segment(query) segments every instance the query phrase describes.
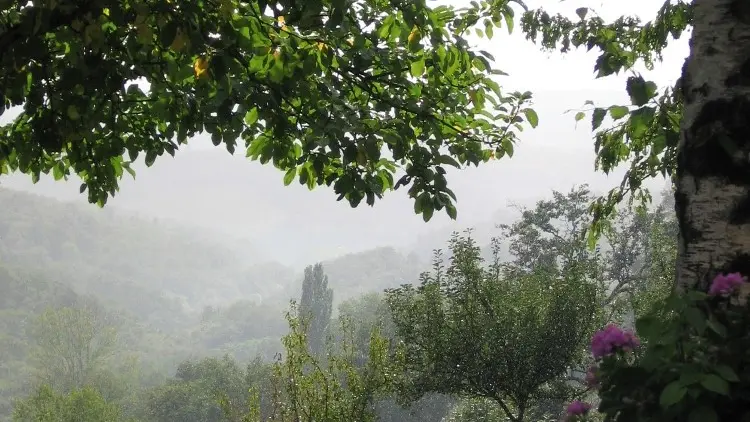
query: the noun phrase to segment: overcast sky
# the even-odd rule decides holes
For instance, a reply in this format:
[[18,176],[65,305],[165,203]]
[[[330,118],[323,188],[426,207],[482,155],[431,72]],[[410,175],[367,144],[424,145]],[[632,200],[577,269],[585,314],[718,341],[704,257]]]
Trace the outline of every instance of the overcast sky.
[[[403,191],[392,193],[373,208],[350,209],[345,203],[336,203],[334,194],[324,188],[311,192],[299,186],[284,187],[281,181],[284,173],[237,157],[228,160],[234,164],[210,169],[221,174],[201,175],[201,168],[175,167],[168,156],[157,161],[156,168],[140,171],[135,182],[125,182],[120,195],[108,205],[229,232],[248,238],[268,251],[269,257],[294,265],[382,245],[404,246],[413,242],[420,235],[440,230],[450,223],[446,216],[438,215],[428,225],[412,213],[412,204]],[[459,198],[459,228],[488,221],[511,201],[527,202],[545,197],[553,190],[568,190],[575,184],[588,183],[601,192],[619,183],[619,174],[609,178],[594,172],[592,136],[588,120],[576,124],[569,110],[581,108],[587,99],[603,105],[628,102],[624,87],[625,75],[596,80],[592,71],[596,54],[576,51],[565,54],[543,52],[525,40],[518,27],[510,37],[505,31],[496,31],[493,40],[474,40],[497,59],[496,66],[510,75],[499,80],[504,89],[534,92],[534,106],[540,117],[539,128],[523,132],[514,157],[452,173],[449,182]],[[662,2],[655,0],[608,1],[556,0],[527,0],[529,7],[545,6],[550,12],[560,12],[575,17],[575,8],[589,6],[607,20],[625,14],[635,14],[650,20]],[[60,183],[43,182],[33,187],[26,177],[7,177],[1,180],[4,185],[65,199],[86,202],[78,192],[78,182]],[[688,51],[686,35],[682,40],[673,43],[666,52],[664,61],[652,72],[641,71],[659,84],[672,83],[676,80]],[[205,137],[198,137],[187,150],[199,150],[213,148]],[[173,161],[178,161],[192,155],[181,151]],[[664,181],[654,181],[651,186],[657,188],[663,186]],[[210,181],[210,186],[200,185],[201,180]],[[214,180],[226,180],[219,187]],[[7,122],[8,112],[0,121]]]

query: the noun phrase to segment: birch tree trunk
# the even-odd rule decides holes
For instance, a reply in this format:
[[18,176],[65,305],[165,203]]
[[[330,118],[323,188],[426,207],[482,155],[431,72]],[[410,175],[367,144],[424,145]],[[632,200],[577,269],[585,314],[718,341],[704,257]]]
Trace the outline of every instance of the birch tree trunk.
[[683,69],[681,91],[684,98],[684,111],[678,157],[676,202],[675,207],[680,228],[677,270],[677,290],[683,292],[692,288],[705,289],[716,273],[737,272],[750,276],[750,0],[694,0],[694,23],[690,54]]

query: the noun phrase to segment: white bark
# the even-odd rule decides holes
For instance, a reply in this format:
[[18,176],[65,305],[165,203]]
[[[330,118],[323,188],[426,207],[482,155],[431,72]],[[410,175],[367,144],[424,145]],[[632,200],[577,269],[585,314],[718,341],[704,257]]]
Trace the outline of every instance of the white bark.
[[677,287],[680,292],[692,288],[705,288],[716,273],[724,272],[747,272],[750,268],[750,158],[750,0],[694,0],[694,22],[690,55],[684,66],[681,90],[685,101],[678,158],[676,207],[680,230],[677,270]]

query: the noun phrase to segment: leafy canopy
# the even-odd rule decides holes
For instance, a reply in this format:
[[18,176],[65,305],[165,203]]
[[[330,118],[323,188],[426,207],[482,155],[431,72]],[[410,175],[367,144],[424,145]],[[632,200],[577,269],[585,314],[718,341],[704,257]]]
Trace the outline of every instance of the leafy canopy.
[[494,259],[490,266],[483,266],[480,249],[472,239],[455,234],[450,243],[451,263],[445,269],[438,253],[432,274],[423,274],[422,282],[417,288],[406,285],[388,292],[387,298],[402,348],[402,362],[406,379],[402,387],[407,397],[416,398],[430,392],[488,398],[496,402],[510,421],[521,421],[534,402],[547,398],[553,385],[576,358],[590,329],[597,306],[595,285],[577,277],[560,277],[543,269],[523,274],[506,274],[499,260],[497,240],[494,245]]
[[670,178],[676,174],[676,155],[683,101],[679,94],[680,80],[673,86],[659,88],[655,82],[647,80],[634,69],[640,63],[650,70],[661,60],[663,51],[672,40],[679,39],[692,25],[692,2],[687,0],[665,0],[652,21],[644,22],[635,17],[623,16],[608,23],[587,8],[577,8],[578,22],[561,15],[551,15],[542,9],[529,11],[521,18],[522,28],[528,39],[537,43],[544,49],[566,52],[573,48],[597,49],[599,54],[594,67],[597,79],[621,73],[629,74],[625,88],[631,104],[596,105],[590,101],[586,102],[587,109],[575,113],[575,121],[582,121],[589,114],[592,129],[595,133],[596,168],[608,174],[620,165],[627,165],[626,172],[619,186],[611,190],[608,195],[597,199],[591,208],[594,218],[594,224],[590,233],[596,238],[606,227],[605,219],[614,213],[616,205],[627,197],[643,204],[652,200],[651,195],[642,185],[645,180],[659,176]]
[[516,135],[525,120],[534,127],[539,119],[528,106],[529,93],[504,93],[492,78],[491,55],[471,50],[464,37],[467,30],[481,22],[486,36],[492,36],[492,27],[513,27],[513,11],[508,0],[474,3],[470,8],[428,7],[425,0],[409,1],[362,0],[251,1],[229,0],[94,0],[90,1],[58,0],[32,2],[1,0],[0,9],[0,115],[12,106],[23,106],[20,116],[0,127],[0,174],[20,170],[37,180],[41,173],[52,173],[56,180],[77,173],[90,201],[103,205],[118,189],[119,180],[141,154],[148,166],[165,153],[172,154],[191,137],[206,131],[214,143],[234,152],[241,139],[249,157],[282,169],[286,185],[296,179],[310,187],[326,184],[355,207],[364,199],[370,205],[386,191],[407,184],[417,212],[427,221],[437,209],[455,217],[454,196],[445,179],[446,166],[460,167],[512,153]]

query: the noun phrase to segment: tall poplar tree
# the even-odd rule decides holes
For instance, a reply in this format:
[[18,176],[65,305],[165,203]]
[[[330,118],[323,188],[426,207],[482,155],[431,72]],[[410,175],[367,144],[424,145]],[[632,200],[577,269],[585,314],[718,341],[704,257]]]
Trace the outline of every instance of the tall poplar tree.
[[326,340],[331,319],[333,298],[333,291],[328,286],[328,278],[325,274],[322,264],[318,263],[313,266],[309,266],[305,268],[301,299],[299,309],[299,315],[303,322],[305,329],[308,343],[311,353],[318,356],[322,355],[325,350],[326,344]]

